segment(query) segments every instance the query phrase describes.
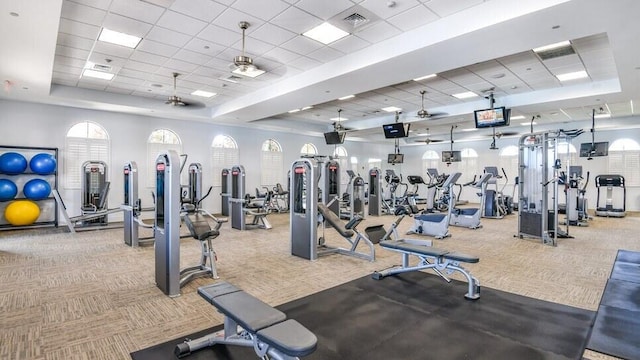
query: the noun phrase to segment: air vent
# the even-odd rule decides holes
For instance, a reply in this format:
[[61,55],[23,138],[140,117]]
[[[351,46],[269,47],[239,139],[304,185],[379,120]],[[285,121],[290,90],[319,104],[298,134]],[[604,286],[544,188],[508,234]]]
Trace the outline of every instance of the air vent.
[[369,21],[366,17],[358,13],[354,13],[344,18],[343,21],[344,21],[350,24],[353,29],[357,28],[362,25],[363,25]]
[[102,71],[107,71],[107,72],[111,70],[111,66],[110,65],[98,64],[94,64],[92,68],[95,70]]
[[547,60],[569,55],[575,54],[575,51],[571,45],[561,47],[552,49],[540,52],[537,53],[541,60]]

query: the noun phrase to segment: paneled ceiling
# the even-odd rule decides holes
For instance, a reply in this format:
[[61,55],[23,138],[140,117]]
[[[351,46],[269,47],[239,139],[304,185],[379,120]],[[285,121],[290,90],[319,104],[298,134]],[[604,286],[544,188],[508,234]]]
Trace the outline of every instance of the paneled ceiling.
[[[473,110],[490,107],[490,96],[497,105],[512,108],[512,132],[527,132],[532,118],[539,127],[573,127],[589,121],[595,108],[598,113],[609,113],[611,126],[632,127],[640,92],[640,49],[635,45],[640,29],[634,15],[640,13],[640,2],[632,0],[601,1],[595,0],[395,0],[47,0],[7,0],[0,3],[0,40],[4,46],[0,58],[0,79],[5,83],[0,98],[215,123],[319,135],[332,129],[340,111],[340,124],[349,130],[348,139],[370,141],[383,141],[380,125],[396,120],[396,114],[381,110],[389,105],[401,108],[398,120],[412,123],[412,135],[407,144],[448,133],[452,125],[461,131],[473,129]],[[244,51],[265,74],[253,78],[232,74],[233,58],[243,52],[241,21],[248,21]],[[350,35],[327,45],[300,35],[325,21],[346,30]],[[104,27],[143,38],[135,49],[96,40]],[[531,49],[569,39],[572,53],[547,59]],[[110,81],[81,76],[88,66],[115,75]],[[585,70],[587,78],[560,82],[556,75]],[[170,95],[177,95],[192,106],[174,107],[164,103]],[[467,131],[461,136],[468,139],[485,137],[487,132]],[[211,99],[190,95],[196,89],[216,93]],[[436,116],[422,120],[415,115],[422,107]],[[476,96],[460,100],[452,94],[472,91]],[[357,15],[366,20],[357,26],[346,20]],[[417,81],[412,80],[431,73],[437,76]],[[179,73],[174,91],[172,73]],[[337,100],[347,95],[356,95],[348,100]],[[423,106],[420,92],[425,90]]]

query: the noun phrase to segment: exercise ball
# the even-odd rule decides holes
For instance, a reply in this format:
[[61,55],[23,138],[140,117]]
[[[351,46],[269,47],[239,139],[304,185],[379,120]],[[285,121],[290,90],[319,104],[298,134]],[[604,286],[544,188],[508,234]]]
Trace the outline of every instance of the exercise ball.
[[20,174],[26,170],[27,166],[27,162],[24,156],[18,153],[12,152],[6,152],[0,156],[0,172],[11,175],[15,175]]
[[24,195],[27,199],[34,200],[39,200],[46,199],[50,194],[51,188],[48,182],[42,179],[33,179],[24,184],[23,191]]
[[13,181],[6,179],[0,179],[0,201],[5,201],[12,200],[16,196],[18,191],[17,187]]
[[38,218],[40,214],[40,210],[37,204],[32,201],[26,200],[17,200],[9,204],[5,209],[4,216],[8,223],[15,226],[19,226],[30,225],[34,223]]
[[41,175],[45,175],[54,174],[56,167],[56,162],[55,158],[51,155],[46,153],[39,153],[32,157],[29,164],[31,171],[37,174]]

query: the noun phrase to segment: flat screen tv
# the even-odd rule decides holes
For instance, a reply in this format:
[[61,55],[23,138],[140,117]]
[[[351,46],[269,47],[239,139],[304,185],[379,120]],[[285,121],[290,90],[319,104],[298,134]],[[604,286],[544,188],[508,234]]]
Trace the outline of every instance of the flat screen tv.
[[406,123],[398,122],[398,123],[385,124],[383,127],[385,138],[400,138],[407,137],[409,133],[410,123]]
[[609,144],[608,142],[596,142],[594,143],[582,143],[580,147],[580,157],[593,157],[608,156],[608,152]]
[[509,126],[509,121],[510,109],[506,109],[505,107],[498,107],[498,108],[479,110],[474,110],[474,115],[476,128],[484,128],[505,126]]
[[405,154],[388,154],[388,163],[391,164],[401,164],[403,163],[404,155]]
[[330,132],[324,133],[325,140],[327,145],[342,144],[344,143],[344,141],[346,133],[344,132],[337,132],[333,131],[335,132]]
[[461,151],[442,151],[441,156],[442,154],[442,162],[450,163],[455,162],[461,162]]

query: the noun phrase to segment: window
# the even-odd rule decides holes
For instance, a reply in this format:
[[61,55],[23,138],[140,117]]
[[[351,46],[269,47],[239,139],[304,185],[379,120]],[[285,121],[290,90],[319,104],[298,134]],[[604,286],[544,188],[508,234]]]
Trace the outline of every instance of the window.
[[301,155],[317,155],[318,153],[317,148],[311,143],[308,143],[304,144],[300,151]]
[[438,167],[441,162],[441,160],[439,155],[436,151],[430,150],[425,151],[425,152],[422,157],[422,174],[427,174],[427,169],[432,168],[438,169]]
[[262,144],[261,153],[261,182],[260,186],[265,186],[269,188],[273,187],[278,183],[283,183],[283,153],[282,148],[278,142],[272,139],[268,139]]
[[570,165],[576,165],[578,160],[578,156],[577,151],[574,145],[566,142],[559,141],[557,145],[558,156],[557,157],[561,162],[562,168],[565,169]]
[[458,183],[465,183],[471,181],[475,175],[481,173],[478,168],[478,156],[477,152],[473,149],[469,148],[461,149],[461,162],[457,163],[458,165],[457,170],[450,170],[450,173],[457,171],[462,173],[461,177],[458,181]]
[[381,172],[382,170],[382,160],[377,158],[369,158],[368,161],[368,169],[370,170],[374,168],[376,168],[380,169]]
[[358,158],[354,156],[352,156],[351,158],[350,156],[351,169],[356,175],[359,174],[358,163]]
[[236,142],[232,137],[225,135],[217,135],[213,140],[211,146],[212,172],[213,181],[212,182],[213,186],[221,186],[221,174],[223,168],[230,168],[235,165],[238,165],[239,161],[239,150]]
[[640,186],[640,146],[636,141],[626,138],[615,140],[609,147],[608,160],[608,173],[622,175],[625,179],[625,186]]
[[86,161],[103,161],[110,167],[110,143],[108,134],[104,128],[93,122],[86,121],[73,125],[66,134],[65,145],[66,150],[63,154],[65,172],[64,177],[65,189],[80,189],[82,172],[82,164]]
[[519,149],[518,146],[510,145],[500,150],[499,155],[499,170],[504,169],[508,176],[511,183],[513,183],[516,176],[518,176],[518,153]]
[[147,168],[147,178],[146,185],[151,188],[155,187],[155,163],[160,152],[171,150],[176,151],[179,155],[182,154],[182,146],[181,141],[177,134],[170,130],[166,129],[157,129],[151,133],[147,141],[147,164],[150,164]]
[[334,159],[339,162],[340,170],[340,181],[342,189],[345,189],[349,181],[349,177],[345,170],[350,169],[349,165],[350,160],[348,156],[347,150],[342,146],[337,146],[334,150],[333,155]]

